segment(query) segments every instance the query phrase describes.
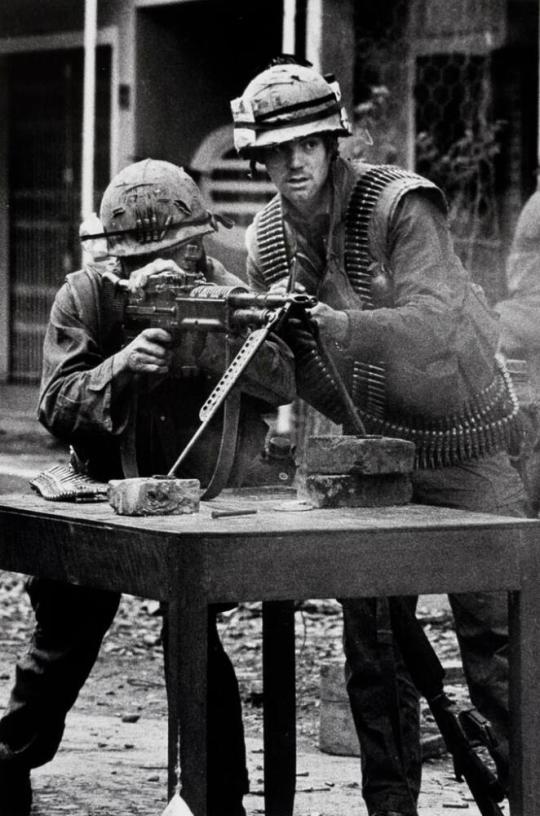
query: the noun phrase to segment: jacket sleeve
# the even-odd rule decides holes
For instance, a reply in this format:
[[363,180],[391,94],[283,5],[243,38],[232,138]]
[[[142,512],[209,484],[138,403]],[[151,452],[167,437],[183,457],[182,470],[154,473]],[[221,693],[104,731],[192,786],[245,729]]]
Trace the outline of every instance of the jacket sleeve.
[[[294,357],[288,346],[276,335],[271,335],[271,339],[267,340],[259,350],[244,372],[239,382],[240,386],[244,392],[262,401],[272,407],[289,403],[294,399],[296,386],[294,372]],[[221,264],[212,259],[215,281],[220,281],[224,270]],[[242,281],[228,272],[227,284],[231,285],[235,284],[244,285]],[[256,291],[265,291],[261,278],[259,289],[249,280],[250,287]],[[239,350],[241,343],[236,345],[235,352]]]
[[290,403],[295,398],[296,388],[294,370],[294,357],[286,343],[274,334],[271,339],[267,340],[254,358],[248,365],[242,376],[240,384],[243,391],[273,407]]
[[99,337],[99,308],[96,282],[83,272],[68,277],[54,300],[44,342],[43,369],[38,412],[39,420],[55,436],[72,442],[87,441],[98,436],[117,435],[124,429],[129,413],[125,390],[115,387],[114,355],[106,357],[101,349]]
[[347,310],[350,322],[349,349],[355,357],[362,359],[414,359],[420,366],[445,356],[452,345],[470,284],[470,280],[454,252],[444,213],[424,194],[410,191],[403,197],[394,214],[388,233],[386,265],[391,287],[393,305],[368,311]]

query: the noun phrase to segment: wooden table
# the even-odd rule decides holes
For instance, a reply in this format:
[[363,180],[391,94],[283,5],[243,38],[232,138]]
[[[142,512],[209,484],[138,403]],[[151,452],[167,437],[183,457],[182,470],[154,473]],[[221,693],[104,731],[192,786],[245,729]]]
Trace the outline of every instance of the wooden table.
[[[206,723],[207,608],[212,602],[263,601],[263,628],[265,703],[265,783],[267,816],[291,814],[295,779],[294,704],[294,642],[293,599],[502,590],[509,593],[511,644],[512,780],[512,816],[536,816],[540,811],[540,591],[540,522],[416,505],[402,507],[299,511],[291,496],[224,492],[194,515],[149,518],[117,517],[107,503],[83,504],[48,502],[36,496],[0,496],[0,569],[41,576],[163,600],[169,603],[169,655],[178,693],[169,710],[169,787],[173,792],[179,747],[183,795],[197,816],[206,814]],[[256,508],[257,514],[212,519],[212,507]]]

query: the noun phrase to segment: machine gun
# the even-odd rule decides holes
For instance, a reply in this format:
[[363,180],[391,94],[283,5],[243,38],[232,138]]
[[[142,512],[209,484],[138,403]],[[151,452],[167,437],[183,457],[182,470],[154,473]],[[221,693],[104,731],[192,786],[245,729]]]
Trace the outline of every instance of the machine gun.
[[483,762],[476,749],[482,745],[491,752],[496,751],[497,741],[487,720],[474,708],[459,711],[443,690],[444,670],[420,623],[409,606],[401,598],[391,598],[388,602],[393,633],[411,677],[417,689],[425,698],[449,752],[453,758],[456,780],[466,782],[474,798],[482,816],[503,816],[503,812],[498,805],[505,797],[505,790],[495,773]]
[[221,286],[208,282],[202,273],[168,271],[150,276],[143,287],[130,288],[126,281],[125,286],[128,293],[124,314],[124,327],[128,340],[147,327],[161,327],[172,335],[174,356],[172,370],[173,374],[189,375],[191,366],[195,369],[204,368],[204,350],[210,335],[218,332],[228,341],[215,344],[214,351],[221,350],[223,358],[219,368],[225,370],[233,350],[243,336],[249,331],[249,338],[254,331],[272,326],[274,331],[276,321],[283,318],[289,310],[305,309],[316,305],[316,298],[302,294],[281,295],[269,293],[257,294],[242,286]]
[[[173,361],[171,367],[171,376],[190,377],[206,372],[208,358],[212,357],[212,371],[224,372],[199,412],[201,424],[166,475],[172,477],[222,405],[224,409],[222,441],[214,474],[202,498],[211,498],[217,495],[226,483],[233,462],[238,420],[238,399],[234,401],[231,391],[250,362],[272,332],[276,331],[288,316],[305,314],[305,310],[316,305],[316,299],[306,294],[257,294],[242,286],[219,286],[208,281],[202,273],[194,271],[168,271],[150,275],[140,287],[114,276],[114,282],[125,290],[124,327],[126,339],[131,339],[147,327],[161,327],[172,335]],[[125,475],[137,475],[132,465],[124,468]]]

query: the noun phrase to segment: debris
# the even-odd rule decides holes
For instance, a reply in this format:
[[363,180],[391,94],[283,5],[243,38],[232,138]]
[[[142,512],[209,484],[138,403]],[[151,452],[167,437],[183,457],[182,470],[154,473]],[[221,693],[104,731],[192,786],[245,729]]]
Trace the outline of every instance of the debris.
[[183,798],[177,793],[172,798],[164,811],[163,810],[162,816],[193,816],[192,812]]

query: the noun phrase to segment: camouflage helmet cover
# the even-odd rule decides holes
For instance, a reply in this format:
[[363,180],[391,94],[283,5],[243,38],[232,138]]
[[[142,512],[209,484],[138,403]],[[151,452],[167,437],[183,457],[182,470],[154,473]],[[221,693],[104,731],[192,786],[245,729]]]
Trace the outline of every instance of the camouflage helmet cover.
[[110,255],[120,257],[147,254],[171,247],[195,237],[216,231],[216,225],[213,216],[206,208],[199,190],[192,178],[180,167],[162,160],[146,159],[123,168],[112,180],[104,192],[100,209],[100,216]]
[[341,98],[339,83],[332,78],[325,78],[313,68],[293,63],[285,63],[272,66],[256,76],[247,86],[242,96],[231,101],[234,124],[234,140],[237,151],[242,155],[248,155],[257,149],[271,146],[316,133],[329,132],[341,136],[351,135],[351,128]]

